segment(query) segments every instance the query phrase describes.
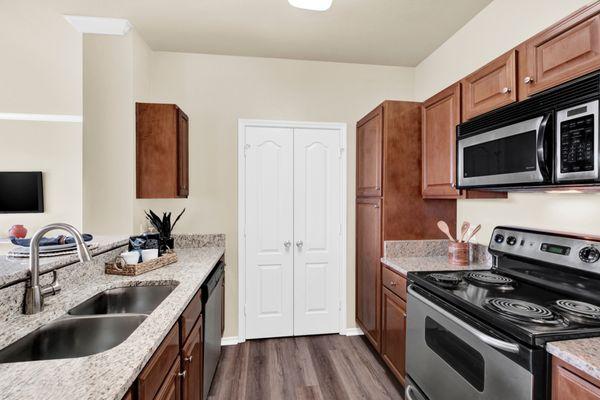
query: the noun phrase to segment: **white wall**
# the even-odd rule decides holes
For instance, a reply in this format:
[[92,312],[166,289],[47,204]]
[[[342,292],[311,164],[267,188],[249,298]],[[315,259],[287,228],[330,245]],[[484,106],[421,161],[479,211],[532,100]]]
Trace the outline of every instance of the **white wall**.
[[[418,101],[422,101],[455,82],[572,12],[590,2],[589,0],[495,0],[470,21],[439,48],[416,67],[415,74],[415,96]],[[538,193],[532,194],[510,193],[508,200],[459,200],[457,205],[458,221],[468,220],[473,224],[481,223],[483,227],[477,237],[478,242],[487,244],[494,226],[501,224],[509,224],[546,229],[563,230],[593,234],[600,234],[600,194],[554,194]]]
[[151,208],[155,211],[171,210],[175,213],[186,207],[186,213],[179,223],[176,231],[190,233],[225,233],[227,237],[227,251],[226,336],[235,336],[237,332],[237,124],[238,118],[332,122],[344,122],[348,124],[348,274],[348,323],[354,327],[354,276],[355,123],[384,99],[413,99],[413,69],[407,68],[256,58],[158,52],[154,53],[151,68],[151,83],[152,101],[177,103],[190,117],[190,194],[188,199],[164,200],[136,200],[134,227],[138,227],[143,220],[143,209]]
[[[82,36],[70,26],[62,16],[47,9],[45,4],[22,1],[2,1],[0,16],[0,52],[2,56],[0,67],[0,113],[21,113],[81,115],[82,111]],[[8,121],[0,121],[0,171],[40,171],[44,172],[45,214],[0,214],[0,237],[6,236],[9,227],[17,223],[23,223],[32,233],[41,226],[52,222],[63,221],[82,227],[82,123]]]

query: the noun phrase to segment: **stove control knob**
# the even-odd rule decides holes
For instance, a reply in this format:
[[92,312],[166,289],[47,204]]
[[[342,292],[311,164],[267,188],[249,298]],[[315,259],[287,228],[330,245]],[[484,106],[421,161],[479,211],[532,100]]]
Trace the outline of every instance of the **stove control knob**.
[[594,247],[590,246],[588,246],[580,250],[579,255],[580,258],[583,262],[588,263],[593,263],[599,260],[600,258],[600,250]]
[[494,241],[499,244],[504,242],[504,235],[500,234],[496,234],[494,237]]
[[517,240],[516,237],[512,236],[509,236],[506,241],[508,245],[512,246],[516,244]]

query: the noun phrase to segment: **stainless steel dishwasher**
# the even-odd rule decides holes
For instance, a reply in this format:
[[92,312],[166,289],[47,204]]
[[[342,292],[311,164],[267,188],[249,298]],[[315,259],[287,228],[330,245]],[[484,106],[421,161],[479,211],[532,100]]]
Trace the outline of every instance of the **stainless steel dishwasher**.
[[204,349],[203,372],[203,399],[207,399],[210,388],[219,360],[221,353],[222,320],[223,290],[224,269],[225,264],[220,261],[202,287],[202,295],[204,314]]

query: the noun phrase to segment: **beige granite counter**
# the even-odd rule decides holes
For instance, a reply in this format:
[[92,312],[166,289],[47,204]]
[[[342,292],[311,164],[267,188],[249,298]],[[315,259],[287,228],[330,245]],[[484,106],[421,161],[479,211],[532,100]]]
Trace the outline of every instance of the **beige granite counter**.
[[585,339],[580,339],[547,343],[546,347],[548,352],[559,359],[586,373],[595,379],[600,379],[600,338],[589,338]]
[[199,248],[177,249],[179,261],[175,264],[158,269],[136,277],[124,277],[103,274],[103,258],[96,259],[91,262],[68,267],[60,274],[67,275],[69,268],[78,273],[78,278],[66,283],[61,293],[48,298],[44,310],[37,315],[24,315],[7,307],[0,328],[0,348],[6,346],[44,324],[65,315],[69,309],[100,292],[114,287],[166,284],[178,284],[175,289],[123,343],[102,353],[79,358],[0,364],[0,400],[14,399],[75,400],[93,399],[120,400],[132,384],[210,272],[224,253],[224,247],[203,247]]
[[423,257],[401,257],[391,258],[385,257],[381,259],[382,263],[399,273],[405,276],[410,272],[433,271],[439,271],[462,270],[470,269],[474,270],[479,269],[487,269],[491,268],[491,264],[484,262],[474,262],[465,267],[457,266],[449,263],[447,256],[427,256]]

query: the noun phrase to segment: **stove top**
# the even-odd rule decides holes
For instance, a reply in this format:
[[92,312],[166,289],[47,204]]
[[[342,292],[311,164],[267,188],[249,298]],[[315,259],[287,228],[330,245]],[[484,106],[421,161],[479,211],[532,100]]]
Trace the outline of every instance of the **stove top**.
[[566,298],[565,295],[506,275],[496,270],[479,270],[462,271],[432,272],[409,272],[408,277],[409,281],[427,289],[451,304],[467,311],[521,341],[534,345],[543,345],[547,342],[569,338],[596,336],[600,335],[600,302],[593,304],[578,298]]

